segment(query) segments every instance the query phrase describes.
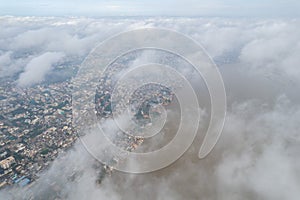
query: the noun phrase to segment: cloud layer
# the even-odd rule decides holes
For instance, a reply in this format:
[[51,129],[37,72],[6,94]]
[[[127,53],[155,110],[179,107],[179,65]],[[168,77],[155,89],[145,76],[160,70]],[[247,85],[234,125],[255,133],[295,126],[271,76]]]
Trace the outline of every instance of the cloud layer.
[[[171,166],[155,173],[140,175],[134,175],[117,172],[106,178],[100,186],[95,184],[99,170],[93,159],[86,151],[80,142],[76,143],[73,149],[58,158],[49,170],[44,172],[36,184],[27,189],[14,188],[0,193],[0,198],[7,199],[19,198],[34,193],[38,196],[48,195],[47,190],[55,188],[51,183],[56,182],[58,186],[63,188],[60,195],[64,199],[205,199],[213,200],[258,199],[274,200],[278,199],[299,199],[300,173],[299,144],[300,140],[299,129],[300,109],[299,80],[300,30],[300,21],[288,19],[266,20],[203,18],[147,18],[143,19],[131,18],[110,19],[70,18],[0,17],[0,24],[0,63],[1,77],[17,76],[19,85],[31,85],[43,81],[46,74],[51,72],[57,64],[79,65],[95,44],[118,32],[143,27],[160,27],[176,30],[189,36],[201,43],[218,66],[223,76],[228,100],[228,111],[223,134],[214,151],[204,160],[197,160],[198,147],[204,137],[200,134],[195,143],[184,156]],[[75,176],[72,171],[78,172]]]

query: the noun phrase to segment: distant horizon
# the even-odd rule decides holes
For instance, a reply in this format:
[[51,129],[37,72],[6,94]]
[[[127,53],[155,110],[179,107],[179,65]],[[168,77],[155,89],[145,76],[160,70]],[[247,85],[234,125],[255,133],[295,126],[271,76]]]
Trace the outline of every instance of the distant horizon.
[[86,4],[68,0],[59,1],[42,0],[35,4],[33,0],[0,1],[0,199],[12,200],[35,199],[96,200],[101,199],[124,200],[140,199],[145,200],[217,199],[228,200],[238,199],[249,200],[257,199],[272,200],[298,200],[300,196],[300,133],[300,67],[300,14],[294,12],[300,3],[293,0],[264,0],[259,1],[224,0],[228,4],[222,4],[221,0],[187,0],[183,2],[166,0],[162,2],[142,0],[123,0],[106,0],[107,12],[92,0],[85,0]]
[[296,0],[289,0],[285,1],[277,0],[246,1],[238,0],[226,0],[222,1],[218,0],[188,0],[184,1],[174,0],[175,1],[168,0],[161,2],[157,0],[150,1],[146,0],[136,1],[138,0],[128,0],[120,1],[116,0],[104,1],[89,0],[83,1],[78,0],[72,1],[68,0],[64,1],[52,0],[54,1],[46,0],[38,1],[30,0],[18,1],[14,0],[8,1],[0,0],[0,16],[6,15],[19,16],[52,16],[63,17],[70,16],[103,17],[142,17],[146,16],[177,17],[225,17],[230,18],[234,17],[267,18],[300,18],[300,2]]
[[216,19],[236,19],[241,20],[246,19],[244,20],[255,19],[260,20],[267,19],[265,20],[280,19],[292,19],[290,20],[296,19],[300,19],[300,16],[284,16],[286,17],[276,16],[220,16],[216,15],[206,16],[194,16],[174,15],[106,15],[100,16],[74,15],[20,15],[14,14],[16,15],[9,14],[5,14],[1,15],[0,13],[0,17],[22,17],[26,18],[27,17],[31,18],[29,17],[35,18],[33,17],[42,18],[78,18],[95,19],[108,18],[113,19],[113,18],[117,19],[124,18],[186,18],[195,19],[199,18],[207,19],[211,18],[211,19],[215,18]]

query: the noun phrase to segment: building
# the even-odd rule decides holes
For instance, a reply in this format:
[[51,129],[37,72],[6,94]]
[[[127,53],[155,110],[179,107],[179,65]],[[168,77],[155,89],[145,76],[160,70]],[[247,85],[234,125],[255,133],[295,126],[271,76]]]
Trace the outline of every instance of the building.
[[15,164],[15,160],[13,156],[11,156],[5,159],[0,161],[0,167],[4,169],[6,169],[10,168],[10,167],[14,162]]

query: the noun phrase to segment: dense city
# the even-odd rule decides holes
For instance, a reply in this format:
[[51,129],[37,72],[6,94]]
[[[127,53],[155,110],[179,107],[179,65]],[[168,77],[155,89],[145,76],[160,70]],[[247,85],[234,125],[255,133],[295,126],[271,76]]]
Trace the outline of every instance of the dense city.
[[76,139],[76,135],[72,129],[72,117],[70,89],[70,83],[68,81],[46,85],[39,85],[27,88],[22,88],[16,87],[13,83],[7,82],[1,85],[1,98],[0,102],[1,106],[1,116],[0,128],[1,132],[0,139],[0,188],[8,185],[17,184],[21,186],[25,186],[36,179],[38,172],[48,167],[51,161],[53,161],[62,150],[70,147]]
[[[70,80],[51,83],[38,84],[31,87],[18,87],[12,80],[2,81],[0,91],[1,91],[0,102],[1,106],[0,121],[0,188],[8,187],[12,185],[22,187],[29,185],[39,178],[39,173],[51,166],[51,162],[61,153],[69,149],[79,136],[72,124],[72,104],[71,100],[72,92],[72,83]],[[159,105],[168,105],[172,100],[174,95],[169,88],[161,85],[153,84],[148,84],[140,88],[133,93],[130,102],[133,115],[133,120],[143,126],[151,122],[150,114],[161,115],[159,109],[154,109]],[[119,63],[115,63],[99,80],[95,96],[95,104],[94,109],[99,121],[104,119],[113,117],[112,113],[116,102],[111,102],[111,97],[115,83],[114,78],[115,72],[124,66]],[[133,151],[143,142],[143,138],[138,136],[133,137],[119,130],[115,139],[114,143],[120,147],[128,151]],[[104,165],[100,165],[101,170],[99,176],[98,183],[100,183],[106,174],[110,174],[114,170],[112,166]]]

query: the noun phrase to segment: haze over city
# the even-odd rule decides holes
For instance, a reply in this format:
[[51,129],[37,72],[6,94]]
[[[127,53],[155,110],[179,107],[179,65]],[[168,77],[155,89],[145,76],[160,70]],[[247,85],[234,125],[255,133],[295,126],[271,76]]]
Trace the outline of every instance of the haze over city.
[[138,1],[134,0],[116,1],[45,1],[0,1],[0,199],[187,199],[232,200],[237,199],[298,200],[300,195],[300,145],[300,94],[300,23],[299,16],[300,2],[295,0],[278,0],[246,1],[236,0]]

